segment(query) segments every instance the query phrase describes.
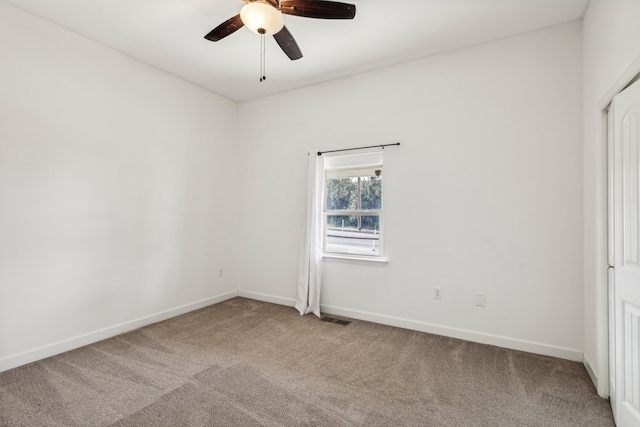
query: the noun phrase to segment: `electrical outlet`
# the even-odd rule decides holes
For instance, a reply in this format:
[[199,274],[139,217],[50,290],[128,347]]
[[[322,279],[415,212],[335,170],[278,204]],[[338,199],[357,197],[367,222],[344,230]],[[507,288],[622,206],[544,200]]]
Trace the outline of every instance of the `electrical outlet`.
[[476,293],[475,296],[475,305],[479,307],[485,307],[486,305],[486,294],[484,293]]
[[219,277],[223,277],[224,274],[223,269],[224,268],[219,268],[218,278]]
[[440,287],[434,287],[434,291],[433,298],[436,299],[440,299],[442,298],[441,289]]

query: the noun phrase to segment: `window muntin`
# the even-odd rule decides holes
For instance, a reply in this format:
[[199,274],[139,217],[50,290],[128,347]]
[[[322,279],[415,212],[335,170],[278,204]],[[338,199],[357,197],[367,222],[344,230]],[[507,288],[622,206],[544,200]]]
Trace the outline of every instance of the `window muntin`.
[[376,257],[382,256],[381,234],[382,218],[382,165],[369,165],[352,168],[329,169],[325,171],[324,226],[324,251],[328,253]]

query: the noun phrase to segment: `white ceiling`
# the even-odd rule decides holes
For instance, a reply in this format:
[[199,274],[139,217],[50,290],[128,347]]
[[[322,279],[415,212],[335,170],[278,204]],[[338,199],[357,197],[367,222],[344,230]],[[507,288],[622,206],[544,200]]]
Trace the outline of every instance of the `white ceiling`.
[[266,82],[259,82],[260,38],[245,28],[214,44],[203,38],[211,29],[239,12],[245,2],[237,0],[2,0],[34,14],[235,101],[243,101],[339,78],[386,66],[578,19],[583,16],[588,0],[342,0],[356,5],[357,10],[355,20],[321,20],[285,15],[285,23],[305,55],[301,60],[290,61],[272,38],[268,38],[266,58]]

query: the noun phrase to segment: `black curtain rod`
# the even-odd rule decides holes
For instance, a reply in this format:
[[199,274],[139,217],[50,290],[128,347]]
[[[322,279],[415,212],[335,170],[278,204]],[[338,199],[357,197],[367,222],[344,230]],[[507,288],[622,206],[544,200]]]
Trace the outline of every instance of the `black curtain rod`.
[[399,146],[401,142],[387,144],[368,146],[343,149],[324,151],[320,151],[316,154],[319,156],[326,153],[340,152],[347,151],[357,150],[371,148],[376,148],[380,147],[384,149],[384,147],[391,146]]

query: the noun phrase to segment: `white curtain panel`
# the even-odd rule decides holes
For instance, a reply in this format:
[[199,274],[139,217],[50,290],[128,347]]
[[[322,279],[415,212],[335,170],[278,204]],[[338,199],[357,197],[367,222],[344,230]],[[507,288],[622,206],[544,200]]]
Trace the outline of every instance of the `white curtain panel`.
[[318,156],[317,150],[313,150],[309,153],[308,186],[305,225],[301,250],[299,272],[297,300],[295,306],[302,316],[311,313],[320,317],[321,268],[322,256],[322,244],[323,174],[324,170],[323,161],[323,156]]

